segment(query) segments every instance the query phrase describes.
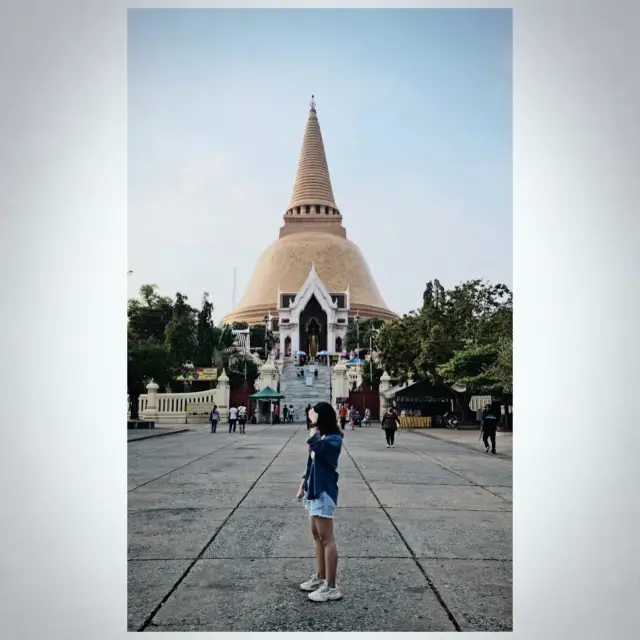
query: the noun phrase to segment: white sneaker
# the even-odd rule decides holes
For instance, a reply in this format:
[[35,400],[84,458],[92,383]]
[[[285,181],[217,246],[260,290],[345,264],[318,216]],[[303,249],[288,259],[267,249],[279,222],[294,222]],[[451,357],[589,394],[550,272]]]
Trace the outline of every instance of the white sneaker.
[[393,443],[391,446],[390,444],[390,448],[394,448],[394,447]]
[[318,577],[317,573],[314,573],[312,577],[308,580],[300,584],[300,589],[304,591],[312,592],[316,590],[320,587],[325,584],[325,580]]
[[325,583],[317,589],[308,595],[309,599],[316,602],[324,602],[330,600],[336,600],[341,599],[342,595],[338,587],[331,588]]
[[387,443],[386,448],[390,448],[390,445],[388,444]]

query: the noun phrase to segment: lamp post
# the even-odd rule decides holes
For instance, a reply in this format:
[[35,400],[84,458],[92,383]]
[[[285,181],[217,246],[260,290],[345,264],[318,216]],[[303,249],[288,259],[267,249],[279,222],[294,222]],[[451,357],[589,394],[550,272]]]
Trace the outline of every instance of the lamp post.
[[264,316],[265,330],[264,342],[265,356],[265,361],[266,363],[268,357],[267,340],[268,331],[269,323],[269,316],[268,314]]
[[359,333],[359,324],[360,318],[358,313],[357,313],[354,319],[356,326],[357,340],[356,357],[360,357]]

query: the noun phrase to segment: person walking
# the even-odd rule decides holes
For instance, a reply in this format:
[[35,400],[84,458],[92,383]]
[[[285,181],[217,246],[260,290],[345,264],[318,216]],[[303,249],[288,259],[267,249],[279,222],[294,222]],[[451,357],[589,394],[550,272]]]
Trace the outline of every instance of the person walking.
[[245,434],[247,417],[247,408],[243,401],[238,409],[238,415],[239,429],[240,433]]
[[235,405],[232,405],[229,411],[229,433],[236,432],[236,427],[237,421],[238,411]]
[[288,407],[285,403],[282,410],[283,422],[285,424],[289,423],[288,422],[288,416],[289,414]]
[[347,416],[347,410],[344,404],[340,404],[339,410],[338,413],[340,425],[341,430],[344,432],[346,424]]
[[365,426],[370,426],[371,422],[371,411],[368,407],[366,408],[365,408],[363,424]]
[[395,432],[399,425],[399,419],[393,407],[388,407],[383,417],[381,423],[381,428],[384,430],[387,444],[386,445],[387,448],[393,448],[394,446]]
[[498,420],[494,412],[493,413],[489,404],[485,408],[484,416],[481,422],[481,428],[480,437],[483,441],[485,446],[485,453],[489,453],[490,448],[489,445],[489,439],[491,442],[491,453],[495,455],[496,453],[496,436]]
[[312,427],[308,441],[309,451],[306,468],[296,496],[307,510],[310,528],[315,545],[315,560],[316,570],[310,579],[300,584],[300,589],[307,592],[310,600],[317,602],[323,602],[340,599],[342,595],[336,581],[338,554],[333,525],[333,515],[338,502],[338,462],[342,447],[342,436],[335,411],[329,403],[321,402],[309,410],[309,417]]
[[211,424],[211,432],[212,434],[216,433],[217,427],[220,420],[220,415],[216,404],[214,404],[211,412],[210,413],[209,420]]
[[290,404],[289,407],[289,419],[290,423],[293,423],[294,421],[295,416],[294,413],[294,408],[292,404]]

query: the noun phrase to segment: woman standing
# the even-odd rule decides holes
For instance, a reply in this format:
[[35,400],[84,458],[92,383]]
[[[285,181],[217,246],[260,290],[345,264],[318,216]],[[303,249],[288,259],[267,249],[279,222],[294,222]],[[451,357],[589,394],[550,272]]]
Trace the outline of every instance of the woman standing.
[[386,441],[386,448],[394,447],[395,432],[399,425],[399,419],[393,407],[388,407],[383,417],[381,423],[381,428],[385,431]]
[[299,585],[302,590],[309,592],[309,599],[316,602],[341,599],[342,595],[336,583],[338,555],[333,529],[333,513],[338,503],[338,476],[337,468],[342,445],[342,436],[335,411],[329,403],[321,402],[309,410],[309,418],[312,425],[311,436],[308,440],[309,452],[306,470],[299,488],[296,498],[302,500],[309,516],[310,528],[315,544],[316,571],[310,579]]

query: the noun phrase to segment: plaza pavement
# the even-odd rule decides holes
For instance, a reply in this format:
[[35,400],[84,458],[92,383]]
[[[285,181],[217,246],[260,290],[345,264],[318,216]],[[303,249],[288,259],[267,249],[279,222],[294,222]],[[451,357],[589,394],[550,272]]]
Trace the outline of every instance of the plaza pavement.
[[[294,498],[306,460],[306,427],[297,425],[248,425],[246,435],[228,434],[225,424],[212,436],[206,426],[191,426],[187,433],[129,443],[128,480],[128,630],[170,631],[512,631],[512,468],[510,455],[486,456],[476,434],[398,432],[394,449],[385,449],[383,435],[378,426],[347,431],[340,463],[340,502],[334,518],[339,554],[338,580],[344,599],[328,603],[311,603],[297,585],[313,572],[313,546],[304,511]],[[512,437],[500,435],[497,446],[506,448]]]

